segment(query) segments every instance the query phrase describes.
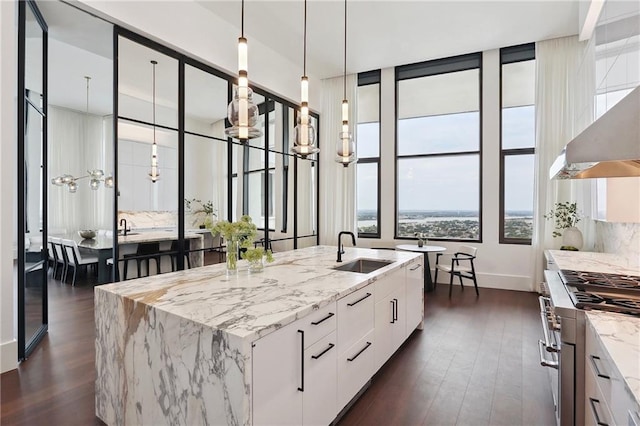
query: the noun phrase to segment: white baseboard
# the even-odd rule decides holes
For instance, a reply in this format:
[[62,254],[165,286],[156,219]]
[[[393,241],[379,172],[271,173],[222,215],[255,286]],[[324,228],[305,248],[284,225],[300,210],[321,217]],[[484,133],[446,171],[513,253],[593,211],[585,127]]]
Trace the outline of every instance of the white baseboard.
[[[479,288],[480,287],[530,292],[535,291],[532,287],[532,278],[527,276],[508,275],[496,274],[476,273]],[[438,275],[439,284],[449,284],[449,275],[440,271]],[[467,283],[473,286],[472,282],[469,280],[463,280],[466,287]],[[459,280],[454,277],[454,284],[459,284]],[[435,271],[432,271],[432,277],[435,277]]]
[[17,368],[17,358],[18,354],[17,349],[17,340],[13,340],[0,344],[0,374]]

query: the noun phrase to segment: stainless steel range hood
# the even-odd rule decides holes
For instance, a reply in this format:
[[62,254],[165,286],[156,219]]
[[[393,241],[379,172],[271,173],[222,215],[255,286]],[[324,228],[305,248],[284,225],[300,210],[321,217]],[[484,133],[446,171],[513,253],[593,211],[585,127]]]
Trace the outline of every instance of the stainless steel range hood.
[[570,179],[612,177],[625,177],[640,176],[640,85],[626,96],[570,142],[566,146],[550,168],[550,179]]

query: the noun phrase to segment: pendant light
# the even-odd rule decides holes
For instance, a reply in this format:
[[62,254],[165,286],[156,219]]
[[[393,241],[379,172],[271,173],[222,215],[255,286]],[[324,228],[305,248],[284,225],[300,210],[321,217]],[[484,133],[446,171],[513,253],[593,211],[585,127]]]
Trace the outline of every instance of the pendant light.
[[160,176],[158,166],[157,144],[156,139],[156,69],[157,61],[153,60],[149,62],[152,64],[153,73],[152,78],[152,105],[153,103],[152,112],[153,134],[153,139],[151,155],[151,169],[149,173],[149,176],[153,184],[158,181]]
[[241,35],[238,41],[238,81],[232,101],[228,104],[228,119],[230,126],[225,129],[225,134],[230,137],[238,140],[243,143],[250,139],[261,137],[263,132],[255,127],[257,123],[259,114],[258,109],[253,100],[253,93],[252,89],[248,87],[248,49],[247,40],[244,36],[244,0],[242,0],[241,13]]
[[[92,190],[96,190],[100,187],[100,183],[104,181],[104,186],[108,188],[112,188],[114,184],[113,175],[105,176],[104,170],[98,169],[87,170],[87,175],[76,177],[69,174],[65,174],[54,177],[51,181],[53,185],[60,186],[66,185],[69,192],[72,193],[76,193],[78,188],[77,180],[86,178],[90,178],[90,183],[89,185]],[[88,129],[89,125],[89,89],[91,77],[85,75],[86,85],[86,97],[85,122],[85,130],[84,132],[85,144],[90,144],[89,139],[89,133]]]
[[355,148],[355,142],[349,130],[349,105],[346,92],[346,77],[347,47],[347,0],[344,0],[344,62],[343,85],[342,118],[342,127],[336,147],[337,156],[335,161],[347,168],[352,162],[356,161]]
[[315,142],[316,136],[315,129],[310,121],[308,102],[308,78],[306,74],[306,51],[307,29],[307,0],[304,0],[304,20],[303,43],[303,75],[301,79],[301,102],[300,111],[297,120],[297,124],[294,130],[294,144],[292,151],[304,158],[320,151],[315,146]]

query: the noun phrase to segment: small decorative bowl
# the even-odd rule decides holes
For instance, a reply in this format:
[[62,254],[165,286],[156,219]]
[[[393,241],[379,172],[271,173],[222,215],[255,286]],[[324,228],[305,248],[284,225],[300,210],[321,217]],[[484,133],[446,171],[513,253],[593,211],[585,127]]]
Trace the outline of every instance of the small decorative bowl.
[[81,237],[85,239],[91,239],[95,237],[96,235],[96,231],[92,230],[80,230],[78,232]]

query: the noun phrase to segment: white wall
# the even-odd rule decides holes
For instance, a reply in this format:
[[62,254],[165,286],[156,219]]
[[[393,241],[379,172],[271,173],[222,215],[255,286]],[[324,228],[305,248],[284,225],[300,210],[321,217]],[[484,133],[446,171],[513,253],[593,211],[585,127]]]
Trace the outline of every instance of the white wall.
[[[499,94],[500,84],[499,75],[500,67],[498,50],[483,52],[483,91],[482,100],[483,104],[482,117],[483,122],[482,159],[483,180],[482,185],[482,243],[469,243],[478,248],[477,271],[480,286],[525,291],[533,291],[532,276],[533,267],[531,246],[499,244],[499,197],[500,101]],[[405,240],[394,240],[395,159],[395,113],[394,109],[395,97],[394,68],[388,68],[381,71],[381,239],[360,238],[357,245],[365,247],[387,247],[408,242]],[[438,242],[432,243],[444,246],[449,250],[455,250],[462,242]],[[439,275],[439,282],[448,282],[448,276]],[[435,255],[430,260],[432,269],[435,262]]]
[[16,38],[17,2],[11,1],[0,1],[0,55],[2,59],[0,63],[0,117],[0,184],[0,192],[2,196],[0,200],[0,373],[17,367],[16,323],[15,319],[16,305],[16,293],[13,275],[13,243],[15,239],[15,217],[14,219],[16,184],[15,175],[16,153],[15,149],[17,114],[16,110],[17,76]]

